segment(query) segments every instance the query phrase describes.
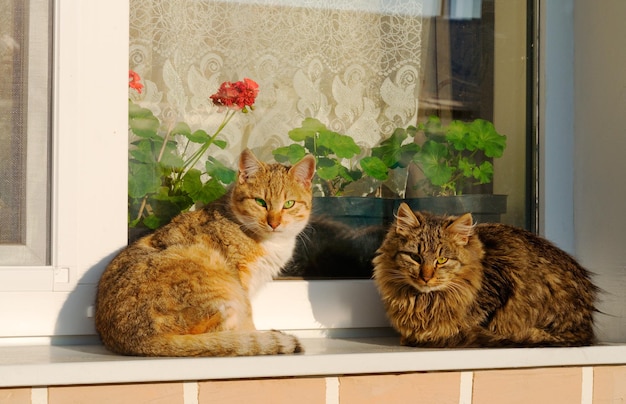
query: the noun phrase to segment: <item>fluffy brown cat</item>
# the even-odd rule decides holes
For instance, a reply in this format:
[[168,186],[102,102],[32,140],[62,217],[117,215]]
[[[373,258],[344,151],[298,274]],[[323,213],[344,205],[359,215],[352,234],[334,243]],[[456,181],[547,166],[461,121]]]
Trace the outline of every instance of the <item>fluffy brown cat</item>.
[[595,301],[598,290],[590,280],[590,274],[570,256],[547,241],[527,231],[502,224],[474,224],[471,214],[455,217],[434,216],[424,212],[413,212],[405,203],[399,207],[396,221],[389,231],[374,260],[374,279],[393,327],[401,334],[401,345],[435,347],[486,346],[575,346],[588,345],[594,342],[593,318]]
[[256,332],[252,317],[250,297],[266,282],[273,278],[290,258],[294,249],[297,236],[307,224],[312,205],[311,182],[315,168],[315,159],[309,155],[292,167],[261,162],[247,149],[240,156],[237,182],[224,197],[200,210],[181,214],[170,223],[127,247],[108,265],[99,282],[96,301],[96,328],[105,346],[113,352],[128,355],[155,356],[230,356],[272,354],[301,352],[302,348],[296,337],[276,331]]

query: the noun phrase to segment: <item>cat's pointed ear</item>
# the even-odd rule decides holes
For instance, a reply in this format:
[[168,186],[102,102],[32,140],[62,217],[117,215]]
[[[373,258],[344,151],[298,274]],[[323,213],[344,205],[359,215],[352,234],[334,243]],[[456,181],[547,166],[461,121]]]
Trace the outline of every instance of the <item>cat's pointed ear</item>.
[[243,183],[258,172],[262,168],[262,164],[250,150],[246,148],[243,151],[240,156],[239,163],[239,168],[238,179],[239,183]]
[[[401,235],[407,235],[412,232],[415,228],[420,226],[420,220],[421,216],[419,213],[413,212],[409,206],[405,203],[401,203],[398,210],[396,217],[396,232]],[[419,214],[420,218],[417,218]]]
[[473,234],[474,225],[473,220],[471,213],[467,213],[454,220],[447,228],[447,229],[453,237],[458,245],[466,245],[469,241],[469,239]]
[[304,156],[300,161],[290,168],[289,172],[293,175],[296,180],[303,185],[307,189],[311,187],[312,181],[315,171],[315,157],[309,154]]

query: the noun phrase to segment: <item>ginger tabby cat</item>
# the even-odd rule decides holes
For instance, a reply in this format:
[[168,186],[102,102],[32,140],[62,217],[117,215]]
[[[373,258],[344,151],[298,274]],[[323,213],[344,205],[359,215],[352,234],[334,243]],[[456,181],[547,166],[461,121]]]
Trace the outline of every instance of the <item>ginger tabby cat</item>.
[[197,211],[182,213],[166,225],[125,248],[107,267],[99,282],[96,301],[96,328],[105,346],[113,352],[126,355],[155,356],[231,356],[294,353],[301,352],[302,348],[296,337],[277,331],[258,332],[253,323],[250,298],[261,286],[276,276],[292,255],[297,237],[307,224],[312,204],[311,182],[315,169],[315,159],[309,155],[292,167],[261,162],[246,149],[240,156],[237,181],[225,196]]

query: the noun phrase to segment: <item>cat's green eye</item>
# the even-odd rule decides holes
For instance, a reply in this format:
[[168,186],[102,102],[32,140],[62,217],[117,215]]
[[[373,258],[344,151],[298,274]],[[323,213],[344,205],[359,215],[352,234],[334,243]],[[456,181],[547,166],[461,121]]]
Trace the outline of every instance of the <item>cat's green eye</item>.
[[260,198],[255,198],[255,202],[260,206],[266,208],[267,206],[267,205],[266,201]]
[[444,257],[439,257],[436,259],[436,263],[439,265],[442,265],[446,263],[448,260],[448,258]]
[[285,202],[283,206],[284,209],[288,209],[292,208],[295,204],[295,200],[289,200]]

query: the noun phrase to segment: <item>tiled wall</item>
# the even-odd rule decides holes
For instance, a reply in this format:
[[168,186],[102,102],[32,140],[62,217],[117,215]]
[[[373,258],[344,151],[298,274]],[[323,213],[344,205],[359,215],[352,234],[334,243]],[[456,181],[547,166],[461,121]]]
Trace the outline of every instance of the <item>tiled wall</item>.
[[294,378],[158,383],[92,386],[65,386],[61,387],[0,389],[0,404],[65,404],[69,403],[110,404],[139,404],[143,403],[202,404],[214,403],[227,404],[322,404],[415,403],[492,404],[499,403],[602,404],[626,402],[626,366],[609,366],[605,367],[585,368],[576,367],[502,370],[371,375],[307,378]]

